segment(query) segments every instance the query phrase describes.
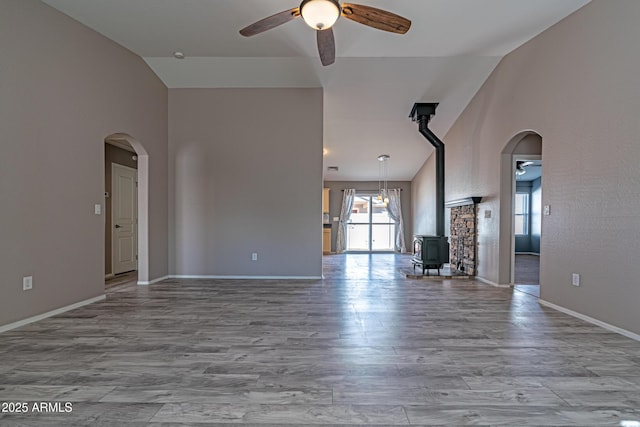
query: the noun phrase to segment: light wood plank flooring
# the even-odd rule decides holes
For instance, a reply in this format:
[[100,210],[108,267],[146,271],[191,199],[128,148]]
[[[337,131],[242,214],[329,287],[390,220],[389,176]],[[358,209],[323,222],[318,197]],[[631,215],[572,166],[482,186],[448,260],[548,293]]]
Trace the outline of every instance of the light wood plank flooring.
[[355,255],[325,256],[325,280],[310,281],[169,280],[145,288],[128,284],[107,289],[107,300],[0,335],[0,402],[71,402],[72,412],[21,414],[0,413],[1,426],[99,426],[274,425],[391,425],[620,426],[622,421],[640,421],[640,343],[539,305],[533,296],[472,281],[448,281],[410,280],[400,270],[411,264],[407,255]]
[[523,254],[515,254],[515,267],[514,278],[516,284],[539,284],[539,255]]
[[105,288],[107,289],[125,284],[133,283],[137,282],[138,275],[138,271],[132,271],[113,276],[105,279]]

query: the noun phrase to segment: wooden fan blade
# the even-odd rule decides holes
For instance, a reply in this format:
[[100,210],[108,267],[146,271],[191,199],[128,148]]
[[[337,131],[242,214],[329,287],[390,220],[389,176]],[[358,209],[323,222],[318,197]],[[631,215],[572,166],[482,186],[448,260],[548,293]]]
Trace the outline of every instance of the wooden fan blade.
[[246,37],[253,36],[288,22],[300,16],[299,8],[296,8],[278,13],[256,22],[240,30],[240,34]]
[[404,34],[411,28],[411,21],[400,16],[387,11],[368,6],[345,3],[342,6],[342,16],[353,21],[381,30],[400,34]]
[[317,30],[317,41],[318,49],[321,61],[324,67],[333,64],[335,61],[335,43],[333,31],[330,27],[329,29],[323,30]]

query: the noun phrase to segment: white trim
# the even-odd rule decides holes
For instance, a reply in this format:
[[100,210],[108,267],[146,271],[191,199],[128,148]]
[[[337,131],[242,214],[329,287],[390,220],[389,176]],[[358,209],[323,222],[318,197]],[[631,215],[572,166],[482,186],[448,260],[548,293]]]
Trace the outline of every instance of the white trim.
[[86,305],[107,299],[105,294],[99,296],[82,301],[57,309],[38,315],[34,316],[12,323],[0,327],[0,333],[4,332],[20,327],[24,326],[31,323],[39,321],[49,317],[55,316],[59,314],[79,308]]
[[138,280],[137,285],[151,285],[162,281],[168,279],[172,277],[173,276],[166,275],[159,278],[154,279],[150,281],[139,281]]
[[539,298],[538,301],[540,304],[577,318],[596,325],[608,330],[622,335],[637,341],[640,341],[640,335],[624,329],[615,326],[569,309],[549,302]]
[[263,280],[321,280],[324,278],[321,276],[258,276],[236,275],[170,275],[169,278],[184,279],[222,279]]
[[111,273],[107,274],[105,274],[105,280],[107,280],[111,278],[115,277],[115,274]]
[[531,252],[515,252],[516,255],[529,255],[540,256],[540,254],[539,253]]
[[475,279],[486,284],[488,284],[495,287],[502,288],[509,288],[512,286],[510,285],[499,284],[479,276],[476,276]]
[[167,279],[226,279],[255,280],[321,280],[325,278],[322,276],[258,276],[236,275],[168,275],[149,281],[138,281],[136,285],[151,285]]

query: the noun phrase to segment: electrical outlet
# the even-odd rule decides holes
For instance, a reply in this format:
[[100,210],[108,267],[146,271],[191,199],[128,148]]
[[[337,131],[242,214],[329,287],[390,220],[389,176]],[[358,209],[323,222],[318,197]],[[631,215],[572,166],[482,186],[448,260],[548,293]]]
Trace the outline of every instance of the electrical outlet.
[[258,259],[258,254],[259,253],[255,252],[251,254],[251,260],[253,261],[257,261]]
[[32,276],[25,276],[27,277],[23,277],[23,289],[24,291],[31,290],[33,286],[33,280]]
[[548,216],[551,214],[550,209],[550,205],[544,205],[543,214],[543,215]]
[[576,273],[573,273],[572,276],[572,285],[575,286],[579,287],[580,285],[580,275]]

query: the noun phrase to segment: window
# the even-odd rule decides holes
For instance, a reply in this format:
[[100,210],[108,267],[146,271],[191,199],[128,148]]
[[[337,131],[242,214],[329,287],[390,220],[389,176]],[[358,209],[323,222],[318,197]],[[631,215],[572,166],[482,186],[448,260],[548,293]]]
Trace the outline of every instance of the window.
[[347,250],[352,251],[394,251],[395,223],[389,215],[386,205],[378,203],[375,196],[356,194],[352,212],[347,230]]
[[515,215],[514,219],[515,229],[515,235],[529,235],[529,193],[515,193]]

